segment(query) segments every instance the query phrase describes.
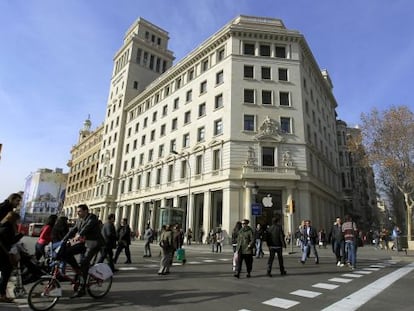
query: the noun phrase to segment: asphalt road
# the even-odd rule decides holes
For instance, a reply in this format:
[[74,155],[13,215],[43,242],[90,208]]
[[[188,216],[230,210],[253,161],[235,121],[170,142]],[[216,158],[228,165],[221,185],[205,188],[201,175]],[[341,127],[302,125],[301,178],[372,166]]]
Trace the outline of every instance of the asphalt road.
[[[54,310],[155,310],[182,311],[225,310],[246,311],[297,310],[366,310],[370,311],[393,310],[412,310],[414,301],[411,291],[414,278],[414,255],[373,249],[370,245],[359,249],[357,269],[352,271],[346,267],[337,267],[332,253],[329,248],[320,250],[320,264],[315,264],[312,257],[304,266],[299,261],[299,253],[285,254],[285,264],[288,276],[279,276],[276,259],[272,278],[266,277],[267,252],[264,259],[254,259],[252,276],[249,280],[242,271],[241,279],[233,278],[231,246],[225,246],[222,253],[212,253],[208,245],[197,245],[186,248],[187,261],[185,265],[175,262],[169,275],[161,276],[157,275],[159,263],[159,246],[153,244],[153,258],[143,258],[143,243],[135,240],[131,247],[133,264],[117,264],[119,271],[115,274],[112,289],[106,298],[96,300],[88,296],[77,299],[70,299],[71,291],[67,288]],[[17,299],[16,310],[29,310],[26,299]],[[0,310],[13,310],[10,305],[0,304]],[[121,255],[119,262],[124,262],[126,258]],[[28,240],[28,247],[33,242]]]

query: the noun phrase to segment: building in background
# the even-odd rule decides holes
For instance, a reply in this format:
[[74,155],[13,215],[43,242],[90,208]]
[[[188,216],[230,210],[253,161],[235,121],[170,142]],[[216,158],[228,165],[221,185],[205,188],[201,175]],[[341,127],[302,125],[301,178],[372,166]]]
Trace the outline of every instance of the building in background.
[[58,168],[54,170],[43,168],[29,175],[26,179],[22,204],[20,209],[20,213],[22,218],[22,222],[28,223],[35,222],[45,222],[49,215],[58,214],[61,212],[65,198],[65,191],[67,179],[67,173],[63,173],[62,169]]
[[[339,165],[336,129],[336,101],[332,92],[333,85],[326,70],[320,70],[303,35],[297,31],[287,29],[280,19],[245,16],[239,16],[226,25],[173,66],[174,55],[168,48],[169,33],[140,17],[127,31],[121,48],[116,52],[100,146],[97,177],[90,205],[92,211],[104,220],[109,213],[116,212],[117,219],[128,218],[131,227],[141,233],[148,222],[156,229],[166,222],[175,222],[193,230],[197,239],[201,227],[205,233],[218,226],[229,232],[237,220],[247,218],[254,222],[269,223],[274,214],[284,216],[286,229],[288,224],[298,225],[301,219],[309,218],[316,226],[329,227],[336,215],[343,214],[340,198]],[[284,209],[293,200],[296,212],[288,218]],[[67,205],[66,214],[75,217],[73,205]]]
[[93,131],[92,132],[90,119],[88,118],[84,123],[84,127],[80,130],[77,144],[72,147],[71,152],[71,158],[68,162],[69,171],[67,184],[66,187],[66,199],[64,205],[65,214],[71,218],[76,218],[75,212],[78,205],[81,204],[89,204],[93,197],[93,192],[97,177],[98,162],[102,140],[103,124]]
[[366,232],[372,229],[379,229],[382,222],[381,210],[378,208],[376,187],[373,169],[366,162],[364,158],[364,147],[360,144],[356,150],[360,152],[350,152],[347,143],[351,138],[353,143],[361,140],[355,138],[361,137],[361,130],[357,128],[348,127],[345,121],[337,120],[337,138],[339,154],[339,164],[341,171],[341,185],[343,197],[344,212],[353,216],[353,218],[358,224],[360,228]]

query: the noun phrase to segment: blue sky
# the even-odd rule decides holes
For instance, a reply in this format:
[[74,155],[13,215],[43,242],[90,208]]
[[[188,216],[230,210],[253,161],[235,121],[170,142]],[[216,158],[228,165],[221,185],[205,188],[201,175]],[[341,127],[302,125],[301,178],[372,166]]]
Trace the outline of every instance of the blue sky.
[[280,0],[87,0],[0,0],[0,143],[4,144],[0,163],[0,201],[4,200],[10,193],[23,190],[26,176],[40,168],[61,168],[68,172],[66,164],[70,157],[70,149],[77,141],[78,134],[84,120],[90,115],[94,128],[103,122],[113,63],[113,55],[120,47],[126,30],[138,17],[142,17],[168,31],[170,36],[169,48],[173,51],[178,61],[236,16],[242,14],[278,18],[282,19],[287,28],[300,31],[305,37],[321,69],[328,69],[334,85],[333,91],[338,103],[338,117],[352,125],[359,123],[361,113],[368,112],[374,107],[384,109],[393,105],[406,105],[414,109],[412,86],[414,70],[414,2],[410,0],[349,0],[345,1],[315,0],[284,1]]

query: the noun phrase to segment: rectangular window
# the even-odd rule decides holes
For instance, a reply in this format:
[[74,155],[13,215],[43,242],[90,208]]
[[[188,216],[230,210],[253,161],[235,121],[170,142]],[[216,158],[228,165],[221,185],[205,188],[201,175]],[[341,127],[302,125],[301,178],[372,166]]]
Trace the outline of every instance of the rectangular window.
[[277,46],[275,47],[276,57],[281,58],[286,58],[286,47],[282,46]]
[[154,68],[154,55],[150,55],[150,62],[149,67],[152,71]]
[[176,151],[176,140],[174,139],[173,138],[170,142],[170,152],[175,151]]
[[183,148],[186,148],[190,146],[190,135],[191,134],[187,133],[183,135]]
[[254,90],[252,89],[244,89],[244,103],[254,104],[255,103],[254,98]]
[[261,44],[260,47],[260,56],[266,56],[270,57],[270,45]]
[[145,145],[146,137],[144,134],[141,138],[141,146]]
[[200,94],[202,94],[206,92],[207,90],[207,81],[203,81],[202,83],[201,81],[200,88]]
[[165,136],[166,129],[166,125],[164,123],[162,126],[161,124],[160,133],[160,137]]
[[137,184],[136,188],[138,191],[141,187],[141,185],[142,175],[138,175],[137,178]]
[[198,108],[198,116],[201,117],[206,115],[206,103],[201,103]]
[[179,107],[179,98],[175,98],[173,104],[173,110],[177,110]]
[[162,143],[160,146],[159,144],[158,151],[158,157],[160,158],[164,156],[164,146]]
[[147,172],[146,177],[146,186],[147,188],[150,187],[151,181],[151,172]]
[[150,141],[154,141],[155,139],[155,130],[152,130],[150,134]]
[[246,131],[255,131],[255,116],[253,115],[244,115],[244,121],[243,130]]
[[138,89],[138,82],[136,81],[134,81],[133,86],[134,89]]
[[269,67],[261,67],[261,78],[264,80],[270,80],[271,78],[271,68]]
[[244,55],[255,55],[255,45],[251,43],[244,43],[243,52]]
[[136,150],[137,148],[137,140],[136,138],[133,142],[133,150]]
[[262,105],[272,105],[272,91],[266,90],[262,90]]
[[223,71],[221,71],[217,73],[216,76],[216,85],[219,84],[223,83]]
[[161,168],[159,168],[157,169],[156,178],[156,185],[160,185],[161,184],[161,180],[162,172]]
[[144,159],[144,155],[142,152],[139,157],[139,165],[143,165]]
[[162,115],[165,116],[167,115],[168,111],[168,106],[166,105],[164,105],[162,111]]
[[148,123],[148,118],[146,117],[145,116],[143,124],[143,128],[146,128]]
[[142,51],[143,50],[139,49],[137,51],[136,61],[138,65],[139,64],[141,63],[141,59]]
[[288,70],[284,68],[279,68],[278,71],[278,75],[279,81],[288,81]]
[[254,66],[248,65],[244,65],[244,78],[254,78]]
[[128,160],[124,161],[123,166],[123,170],[124,172],[127,171],[128,161],[126,161]]
[[198,127],[197,136],[197,142],[203,142],[205,139],[205,129],[204,127],[200,127],[199,129]]
[[191,122],[191,111],[186,111],[184,115],[184,124],[187,124]]
[[126,146],[125,153],[129,153],[129,146],[131,145],[127,144]]
[[275,157],[274,153],[275,151],[273,147],[262,147],[262,166],[269,166],[274,167],[275,165]]
[[150,149],[148,153],[148,162],[154,161],[153,160],[153,149]]
[[201,66],[201,71],[204,72],[208,70],[209,63],[208,59],[206,59],[202,61]]
[[285,133],[291,133],[291,118],[287,117],[281,117],[280,120],[280,127],[282,132]]
[[135,167],[135,158],[134,156],[131,160],[131,169],[134,169]]
[[175,84],[175,89],[178,90],[181,86],[181,78],[177,78],[179,79],[176,79]]
[[174,167],[171,163],[169,166],[168,164],[168,171],[167,178],[167,182],[171,182],[173,178],[174,172]]
[[171,129],[172,131],[177,130],[178,122],[177,118],[174,118],[172,121]]
[[215,96],[215,109],[217,109],[223,107],[223,94],[218,94],[220,95]]
[[289,93],[287,92],[280,92],[279,95],[279,101],[281,106],[290,106],[289,95]]
[[222,119],[221,119],[214,121],[214,135],[221,135],[223,132],[223,124]]
[[187,162],[186,160],[182,160],[181,163],[181,172],[180,176],[182,179],[187,177]]
[[215,149],[217,150],[213,150],[213,170],[219,170],[221,168],[220,163],[220,158],[221,158],[220,156],[221,152],[220,154],[220,149]]
[[223,60],[225,55],[225,51],[223,47],[222,49],[218,50],[217,53],[217,62],[219,62]]
[[196,160],[196,168],[195,173],[196,175],[200,175],[202,173],[203,161],[203,156],[201,155],[197,155]]
[[194,69],[190,69],[188,72],[187,76],[187,80],[188,82],[194,79]]
[[186,102],[190,102],[192,99],[192,90],[188,90],[186,94]]
[[153,114],[152,118],[152,122],[156,122],[157,118],[157,113],[156,110]]

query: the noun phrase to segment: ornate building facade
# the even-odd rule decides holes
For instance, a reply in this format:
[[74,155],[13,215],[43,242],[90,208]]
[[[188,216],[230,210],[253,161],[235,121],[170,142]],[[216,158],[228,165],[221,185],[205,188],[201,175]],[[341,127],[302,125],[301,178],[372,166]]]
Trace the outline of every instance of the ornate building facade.
[[[237,16],[173,66],[174,55],[168,48],[168,32],[141,18],[132,25],[125,35],[123,45],[115,55],[98,164],[97,177],[89,207],[104,220],[109,213],[115,212],[118,220],[127,218],[132,228],[141,234],[148,223],[157,228],[168,222],[181,223],[184,228],[192,228],[197,239],[201,227],[205,233],[219,226],[229,233],[236,221],[245,218],[265,224],[275,215],[282,215],[286,228],[295,229],[302,219],[311,219],[315,225],[327,228],[342,210],[340,202],[339,163],[336,130],[336,101],[332,92],[332,83],[326,70],[320,70],[303,35],[297,31],[287,29],[280,19],[245,16]],[[287,216],[286,206],[293,199],[295,203],[295,214]]]

